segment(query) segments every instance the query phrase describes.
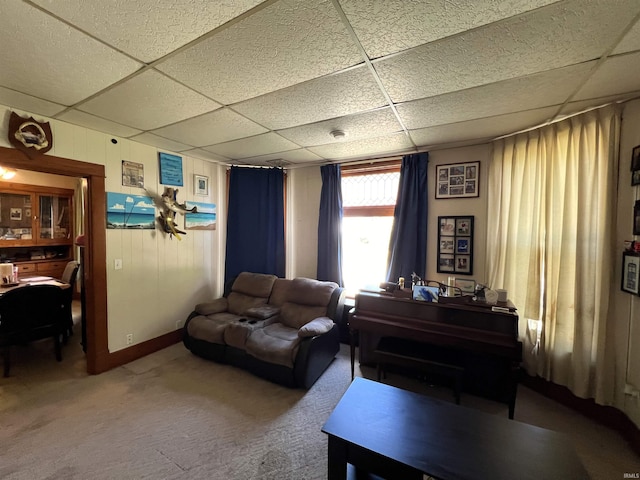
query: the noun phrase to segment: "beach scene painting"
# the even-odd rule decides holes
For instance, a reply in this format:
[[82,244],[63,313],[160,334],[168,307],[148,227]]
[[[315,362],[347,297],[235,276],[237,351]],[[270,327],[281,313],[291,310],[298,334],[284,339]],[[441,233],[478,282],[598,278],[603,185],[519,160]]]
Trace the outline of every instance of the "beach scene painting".
[[110,192],[106,192],[107,206],[107,229],[155,229],[155,218],[156,210],[152,197]]
[[216,230],[216,219],[217,217],[215,204],[198,202],[185,201],[187,208],[190,209],[194,206],[198,208],[196,213],[185,213],[185,230]]

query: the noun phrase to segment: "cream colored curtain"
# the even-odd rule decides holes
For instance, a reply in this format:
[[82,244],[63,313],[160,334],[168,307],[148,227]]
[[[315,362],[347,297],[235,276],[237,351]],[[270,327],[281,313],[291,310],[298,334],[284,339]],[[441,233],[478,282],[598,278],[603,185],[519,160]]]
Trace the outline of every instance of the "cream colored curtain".
[[604,350],[610,285],[613,279],[615,255],[614,235],[618,161],[617,148],[619,137],[620,115],[617,106],[608,106],[538,129],[494,142],[489,174],[487,271],[492,288],[506,288],[518,309],[520,320],[519,333],[524,345],[524,365],[528,373],[567,387],[581,398],[595,398],[598,403],[609,402],[602,385],[614,376],[609,353]]

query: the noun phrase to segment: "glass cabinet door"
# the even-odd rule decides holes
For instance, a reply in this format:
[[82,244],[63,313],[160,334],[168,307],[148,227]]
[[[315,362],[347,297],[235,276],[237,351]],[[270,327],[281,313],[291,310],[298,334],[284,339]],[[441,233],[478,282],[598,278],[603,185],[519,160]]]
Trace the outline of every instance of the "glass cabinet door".
[[39,240],[56,242],[67,240],[71,238],[70,223],[70,198],[54,195],[38,195],[39,209],[39,215],[37,220]]
[[1,192],[0,195],[0,241],[20,242],[32,240],[32,196],[29,194],[18,194]]

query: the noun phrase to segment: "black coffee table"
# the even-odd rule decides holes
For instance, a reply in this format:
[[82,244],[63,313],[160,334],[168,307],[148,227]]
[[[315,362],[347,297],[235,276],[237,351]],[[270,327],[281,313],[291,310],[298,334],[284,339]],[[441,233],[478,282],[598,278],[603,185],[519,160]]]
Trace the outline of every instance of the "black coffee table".
[[488,479],[583,480],[589,477],[569,440],[563,434],[441,401],[362,378],[355,378],[321,430],[328,435],[328,480],[347,479],[347,463],[355,466],[358,471],[365,471],[387,479],[422,480],[424,474],[439,479]]

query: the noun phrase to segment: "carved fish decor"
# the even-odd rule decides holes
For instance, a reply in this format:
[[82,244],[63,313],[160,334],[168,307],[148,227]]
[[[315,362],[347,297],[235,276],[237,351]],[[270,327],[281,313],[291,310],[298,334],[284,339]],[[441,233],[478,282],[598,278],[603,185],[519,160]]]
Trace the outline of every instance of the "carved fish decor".
[[184,203],[178,203],[177,198],[178,190],[170,187],[165,187],[164,191],[161,197],[162,201],[163,211],[161,211],[158,220],[162,227],[164,232],[170,235],[170,239],[174,236],[179,240],[181,240],[180,234],[185,234],[187,233],[177,228],[175,218],[177,213],[197,213],[197,207],[195,206],[189,210]]

